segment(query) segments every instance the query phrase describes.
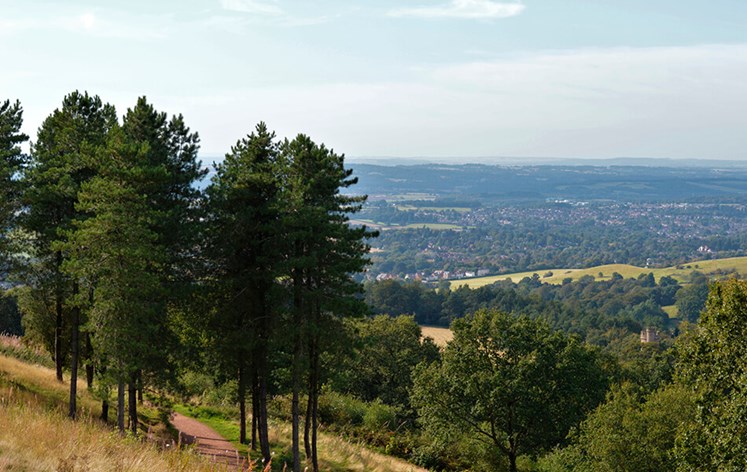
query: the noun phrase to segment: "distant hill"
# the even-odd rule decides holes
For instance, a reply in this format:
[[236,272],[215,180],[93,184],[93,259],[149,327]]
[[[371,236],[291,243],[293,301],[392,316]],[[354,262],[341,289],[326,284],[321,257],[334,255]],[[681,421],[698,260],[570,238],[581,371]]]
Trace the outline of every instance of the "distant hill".
[[351,166],[360,183],[351,189],[356,193],[367,194],[373,198],[382,198],[386,196],[415,194],[436,195],[443,198],[472,198],[476,200],[567,200],[575,202],[594,200],[631,201],[652,200],[680,201],[708,198],[718,199],[747,197],[747,167],[724,168],[687,166],[677,167],[660,167],[613,165],[602,166],[588,165],[555,165],[505,166],[474,164],[451,165],[445,164],[429,164],[388,166],[356,163]]

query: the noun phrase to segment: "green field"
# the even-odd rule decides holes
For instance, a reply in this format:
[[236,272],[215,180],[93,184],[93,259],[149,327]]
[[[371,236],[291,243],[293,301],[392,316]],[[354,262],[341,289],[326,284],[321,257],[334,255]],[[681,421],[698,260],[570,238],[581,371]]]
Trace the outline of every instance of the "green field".
[[409,224],[404,226],[396,227],[390,227],[387,229],[419,229],[426,228],[434,230],[460,230],[463,228],[460,226],[451,224],[433,223],[417,223],[413,224]]
[[445,211],[454,211],[460,213],[466,213],[472,210],[471,208],[465,207],[441,207],[425,206],[403,205],[397,205],[396,208],[401,211],[415,211],[419,210],[428,211],[440,212]]
[[[452,281],[452,287],[465,285],[471,288],[478,288],[482,286],[489,285],[497,281],[510,279],[514,282],[518,282],[525,277],[532,277],[535,273],[539,275],[542,282],[554,284],[561,284],[564,279],[569,278],[573,280],[577,280],[586,275],[591,275],[597,280],[609,280],[615,271],[626,278],[635,278],[642,274],[653,273],[657,280],[665,276],[670,276],[680,281],[687,281],[690,274],[694,271],[700,271],[707,275],[715,277],[734,275],[747,276],[747,257],[733,258],[699,261],[666,268],[646,268],[623,264],[612,264],[583,269],[554,269],[540,270]],[[552,272],[552,276],[544,277],[548,272]]]

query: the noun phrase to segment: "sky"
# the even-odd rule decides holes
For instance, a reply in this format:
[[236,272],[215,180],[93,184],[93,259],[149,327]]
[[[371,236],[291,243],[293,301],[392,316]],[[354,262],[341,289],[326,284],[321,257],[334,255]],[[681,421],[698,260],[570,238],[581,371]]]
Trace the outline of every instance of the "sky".
[[37,128],[71,90],[85,90],[116,106],[120,116],[144,94],[159,110],[184,115],[186,123],[200,134],[204,156],[220,156],[263,120],[283,138],[303,133],[350,157],[425,157],[477,162],[489,157],[562,157],[585,158],[640,157],[747,160],[747,0],[318,0],[185,0],[71,1],[0,0],[0,99],[19,99],[24,107],[25,131],[34,138]]

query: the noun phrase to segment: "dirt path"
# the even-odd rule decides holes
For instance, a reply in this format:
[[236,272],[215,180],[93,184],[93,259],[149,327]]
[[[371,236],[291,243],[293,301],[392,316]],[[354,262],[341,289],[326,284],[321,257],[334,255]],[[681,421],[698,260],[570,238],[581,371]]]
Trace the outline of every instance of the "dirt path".
[[171,422],[176,429],[180,431],[181,440],[183,444],[195,444],[198,452],[217,463],[226,465],[237,470],[245,470],[246,466],[246,458],[241,458],[235,447],[228,441],[211,428],[196,420],[175,412],[172,413]]

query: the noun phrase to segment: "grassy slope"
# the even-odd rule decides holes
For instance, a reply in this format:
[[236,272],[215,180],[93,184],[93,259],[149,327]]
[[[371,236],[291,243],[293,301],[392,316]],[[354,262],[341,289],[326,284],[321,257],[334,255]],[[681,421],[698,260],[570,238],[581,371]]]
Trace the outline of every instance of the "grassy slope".
[[[78,384],[80,415],[86,420],[73,422],[66,418],[69,383],[58,383],[51,368],[26,363],[0,354],[0,470],[70,470],[106,471],[113,470],[141,470],[150,472],[220,470],[191,453],[163,453],[150,445],[131,440],[122,440],[113,430],[94,419],[100,412],[99,402],[88,394],[84,382]],[[319,434],[319,450],[321,465],[324,470],[338,471],[407,472],[424,470],[398,459],[376,453],[332,435]],[[233,422],[217,417],[200,419],[238,446],[243,454],[247,447],[238,444],[238,426]],[[271,441],[281,451],[289,450],[290,424],[272,422]],[[158,417],[156,412],[140,408],[146,418]],[[182,409],[181,413],[195,416],[190,411]],[[117,414],[113,404],[110,417]]]
[[215,470],[210,464],[189,451],[160,451],[151,443],[143,443],[130,439],[124,439],[96,419],[98,403],[85,392],[85,386],[81,383],[80,414],[81,420],[74,422],[66,418],[66,401],[69,384],[56,382],[53,370],[40,366],[27,364],[12,358],[0,355],[0,470],[39,471],[71,471],[85,470],[91,472],[119,470],[157,472],[182,471],[186,472]]
[[[598,280],[608,280],[614,271],[626,278],[637,277],[641,274],[653,273],[657,280],[664,276],[671,276],[681,281],[687,280],[688,275],[694,271],[698,271],[709,274],[719,270],[731,271],[732,270],[741,275],[747,275],[747,257],[732,258],[700,261],[680,265],[681,269],[674,267],[649,269],[623,264],[612,264],[583,269],[554,269],[534,271],[451,281],[453,288],[464,285],[472,288],[476,288],[494,283],[495,281],[510,279],[516,283],[525,277],[532,277],[536,272],[540,277],[542,282],[556,284],[560,284],[566,277],[576,280],[586,275],[592,275]],[[554,273],[549,277],[542,277],[548,272]],[[603,277],[599,277],[599,272],[603,272]]]

